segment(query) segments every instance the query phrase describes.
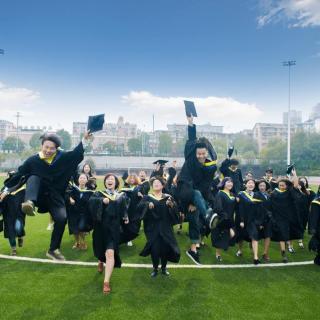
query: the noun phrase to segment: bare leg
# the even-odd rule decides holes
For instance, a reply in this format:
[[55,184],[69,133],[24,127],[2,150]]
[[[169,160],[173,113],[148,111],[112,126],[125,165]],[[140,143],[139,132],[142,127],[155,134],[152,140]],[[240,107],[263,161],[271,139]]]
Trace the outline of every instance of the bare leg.
[[75,249],[79,248],[80,246],[80,235],[78,234],[74,234],[75,242],[75,243],[72,248]]
[[114,250],[112,249],[108,249],[105,254],[106,256],[105,273],[104,282],[108,282],[109,284],[111,276],[113,271],[115,262],[114,255]]
[[269,251],[271,239],[270,238],[266,238],[265,240],[264,238],[264,255],[267,257],[269,257]]
[[258,260],[258,241],[254,240],[252,240],[252,249],[254,257],[254,260]]

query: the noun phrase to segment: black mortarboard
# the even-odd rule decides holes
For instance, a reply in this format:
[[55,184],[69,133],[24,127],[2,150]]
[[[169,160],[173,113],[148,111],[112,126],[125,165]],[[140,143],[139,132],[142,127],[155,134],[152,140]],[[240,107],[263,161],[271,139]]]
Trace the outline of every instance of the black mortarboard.
[[228,156],[230,159],[234,151],[234,146],[230,146],[228,149]]
[[100,115],[90,116],[89,115],[87,130],[91,132],[90,133],[96,132],[102,130],[104,122],[104,114],[98,114]]
[[271,168],[266,168],[268,169],[264,172],[268,173],[272,173],[273,175],[273,169]]
[[158,159],[160,160],[156,160],[156,161],[152,163],[155,164],[161,164],[159,165],[163,166],[170,161],[166,160]]
[[185,110],[187,117],[192,117],[190,116],[197,117],[197,114],[196,109],[194,103],[195,102],[189,101],[184,100],[185,108]]
[[289,175],[290,175],[295,167],[295,164],[290,164],[292,165],[288,165],[287,168],[286,174]]

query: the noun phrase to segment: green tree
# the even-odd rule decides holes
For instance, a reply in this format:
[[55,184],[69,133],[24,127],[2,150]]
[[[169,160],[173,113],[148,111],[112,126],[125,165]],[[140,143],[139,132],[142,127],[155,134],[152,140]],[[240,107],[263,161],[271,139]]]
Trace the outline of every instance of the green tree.
[[2,147],[3,150],[8,151],[15,151],[22,152],[25,148],[25,144],[19,137],[18,142],[18,151],[17,148],[17,138],[13,136],[8,136],[4,141]]
[[172,143],[173,145],[172,139],[170,135],[166,133],[161,133],[159,137],[159,146],[158,148],[159,154],[163,155],[167,155],[171,153],[172,151]]
[[30,147],[34,150],[35,150],[39,149],[40,145],[40,138],[43,134],[44,133],[37,132],[33,134],[29,142]]
[[116,146],[115,148],[115,143],[111,142],[112,141],[108,141],[102,145],[102,150],[105,152],[109,152],[111,154],[115,152]]
[[141,152],[142,146],[141,139],[137,138],[130,138],[127,143],[128,143],[128,148],[131,153],[135,153],[136,154],[140,152]]
[[59,130],[58,130],[56,134],[61,138],[62,142],[61,148],[65,150],[70,150],[71,148],[71,136],[69,132],[63,129]]
[[243,158],[248,158],[249,156],[250,155],[255,154],[255,158],[258,153],[258,146],[256,141],[251,137],[247,135],[242,134],[238,134],[233,137],[233,144],[239,155]]
[[175,156],[179,156],[183,157],[184,155],[184,151],[187,138],[185,137],[181,140],[180,140],[176,143],[174,145]]

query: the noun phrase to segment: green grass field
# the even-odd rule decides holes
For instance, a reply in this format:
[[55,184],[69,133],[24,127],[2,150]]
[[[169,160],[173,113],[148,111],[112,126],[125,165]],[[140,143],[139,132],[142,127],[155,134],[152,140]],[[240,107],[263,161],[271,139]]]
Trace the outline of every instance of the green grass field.
[[[109,296],[102,296],[103,276],[98,274],[95,267],[56,265],[16,261],[0,260],[0,319],[156,319],[307,319],[316,318],[320,311],[319,298],[320,293],[319,284],[320,268],[313,265],[293,267],[236,269],[170,269],[171,276],[167,278],[160,276],[154,279],[149,278],[150,270],[125,268],[115,270],[112,280],[113,293]],[[44,258],[49,242],[50,232],[46,230],[49,219],[48,214],[27,217],[25,246],[18,250],[18,255],[32,257]],[[72,250],[73,240],[66,229],[62,245],[62,251],[68,260],[94,261],[91,245],[91,235],[87,236],[89,248],[86,252]],[[150,263],[150,259],[138,256],[145,242],[143,231],[132,247],[121,246],[121,255],[123,262],[142,263]],[[247,245],[242,259],[235,257],[236,247],[223,254],[224,264],[252,263],[250,251]],[[207,238],[206,245],[201,251],[201,263],[206,264],[216,264],[214,250]],[[183,234],[177,236],[182,253],[181,264],[193,264],[185,255],[188,244],[185,224]],[[305,249],[301,250],[295,245],[297,253],[289,256],[289,261],[299,261],[312,260],[314,256]],[[270,255],[273,263],[281,261],[277,244],[272,244]],[[0,237],[0,254],[11,254],[7,240]]]

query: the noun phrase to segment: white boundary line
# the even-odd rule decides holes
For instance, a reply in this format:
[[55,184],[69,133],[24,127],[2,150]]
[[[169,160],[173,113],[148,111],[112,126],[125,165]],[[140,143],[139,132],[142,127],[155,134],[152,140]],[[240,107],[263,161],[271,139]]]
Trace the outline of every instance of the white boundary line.
[[[273,263],[261,264],[257,266],[252,264],[233,264],[235,265],[217,264],[212,265],[206,264],[202,265],[174,264],[169,264],[167,268],[178,269],[228,269],[251,268],[266,268],[285,267],[300,266],[311,265],[315,263],[312,261],[304,261],[300,262],[278,263]],[[0,259],[20,261],[34,262],[52,264],[68,265],[83,266],[97,266],[97,262],[70,261],[63,261],[53,260],[38,258],[34,258],[18,256],[14,256],[4,255],[0,254]],[[128,268],[152,268],[152,264],[141,264],[127,263],[123,263],[121,267]]]

